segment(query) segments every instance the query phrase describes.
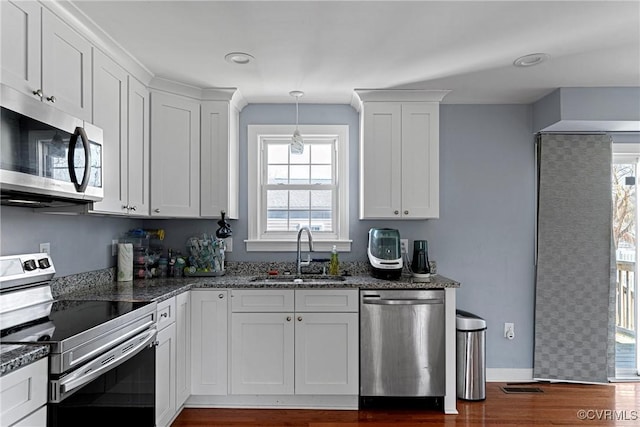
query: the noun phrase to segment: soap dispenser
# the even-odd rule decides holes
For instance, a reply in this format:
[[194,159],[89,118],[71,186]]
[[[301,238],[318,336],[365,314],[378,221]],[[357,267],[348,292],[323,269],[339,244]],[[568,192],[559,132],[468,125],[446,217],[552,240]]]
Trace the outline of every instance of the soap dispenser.
[[330,258],[329,269],[329,274],[335,276],[339,275],[339,262],[337,249],[336,245],[333,245]]

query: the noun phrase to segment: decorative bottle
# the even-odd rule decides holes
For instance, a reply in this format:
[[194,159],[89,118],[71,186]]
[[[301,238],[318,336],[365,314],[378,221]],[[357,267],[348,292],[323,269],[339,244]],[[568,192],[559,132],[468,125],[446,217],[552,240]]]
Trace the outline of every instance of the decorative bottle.
[[334,245],[331,252],[329,267],[329,274],[332,275],[339,275],[339,262],[337,249],[336,245]]

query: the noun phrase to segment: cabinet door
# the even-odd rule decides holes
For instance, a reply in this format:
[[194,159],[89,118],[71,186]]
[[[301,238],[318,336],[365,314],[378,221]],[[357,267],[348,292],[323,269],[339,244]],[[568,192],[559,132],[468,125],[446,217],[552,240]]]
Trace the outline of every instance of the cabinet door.
[[158,332],[157,338],[158,344],[156,348],[156,426],[167,426],[172,420],[176,411],[175,380],[176,376],[176,361],[175,357],[176,335],[176,325],[173,323]]
[[198,102],[182,97],[164,93],[154,92],[151,96],[151,216],[199,217],[200,181],[199,177],[200,137],[200,110]]
[[128,153],[127,148],[128,144],[126,132],[127,126],[127,82],[128,76],[125,70],[119,66],[100,51],[93,49],[93,123],[103,130],[104,194],[103,201],[94,203],[94,209],[97,211],[120,214],[128,214],[128,179],[127,175]]
[[296,313],[295,332],[295,394],[340,394],[357,395],[359,376],[358,366],[359,358],[358,317],[358,313]]
[[192,319],[191,362],[192,366],[191,375],[191,394],[198,395],[227,395],[227,350],[227,315],[228,311],[227,302],[227,290],[193,290],[191,294],[192,300]]
[[5,426],[11,425],[46,404],[48,383],[47,377],[48,373],[48,358],[43,358],[33,363],[18,369],[0,377],[0,425]]
[[191,315],[190,292],[188,291],[176,296],[176,409],[180,409],[190,394],[191,372],[191,365],[190,361],[191,349]]
[[292,313],[232,313],[231,338],[231,394],[293,394],[294,390],[294,325]]
[[382,102],[367,102],[364,107],[360,159],[361,176],[360,187],[360,219],[378,219],[399,218],[401,214],[401,108],[400,103]]
[[38,2],[30,1],[1,1],[0,6],[1,24],[1,77],[2,83],[28,95],[37,97],[33,92],[42,89],[41,72],[41,7]]
[[128,199],[129,213],[138,216],[149,216],[149,183],[150,173],[149,169],[150,155],[149,128],[150,113],[149,106],[149,93],[145,86],[130,75],[128,81],[128,163],[127,167],[128,175]]
[[222,210],[226,212],[238,210],[230,204],[230,173],[237,173],[237,164],[231,164],[230,154],[238,144],[231,141],[229,112],[230,108],[228,101],[207,101],[202,104],[201,143],[201,176],[200,215],[206,217],[219,217]]
[[402,215],[406,218],[437,218],[439,214],[439,194],[438,190],[439,172],[439,103],[404,103],[402,108]]
[[42,86],[45,101],[57,108],[86,121],[91,121],[91,44],[58,18],[51,12],[43,8],[42,13]]

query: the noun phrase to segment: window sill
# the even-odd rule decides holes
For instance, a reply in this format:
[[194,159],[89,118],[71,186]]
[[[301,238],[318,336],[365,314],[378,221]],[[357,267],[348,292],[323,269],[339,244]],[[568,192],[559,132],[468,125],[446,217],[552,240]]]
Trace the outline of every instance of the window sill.
[[[246,252],[295,252],[297,249],[297,245],[296,241],[286,240],[245,240],[246,248]],[[339,252],[350,252],[351,248],[352,240],[313,240],[314,252],[330,252],[334,244]],[[308,249],[308,244],[306,238],[301,243],[301,249],[306,252]]]

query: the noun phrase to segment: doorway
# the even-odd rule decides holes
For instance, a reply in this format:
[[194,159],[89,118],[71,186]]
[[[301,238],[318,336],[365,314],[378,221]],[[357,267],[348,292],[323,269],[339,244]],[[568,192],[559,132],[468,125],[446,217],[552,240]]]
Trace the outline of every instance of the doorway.
[[638,265],[640,265],[640,254],[638,238],[638,225],[640,221],[640,211],[638,203],[638,173],[640,169],[640,144],[613,144],[612,182],[613,210],[613,235],[615,254],[616,272],[616,293],[615,376],[617,380],[632,379],[637,381],[640,374],[640,337],[638,325],[639,304],[638,299]]

